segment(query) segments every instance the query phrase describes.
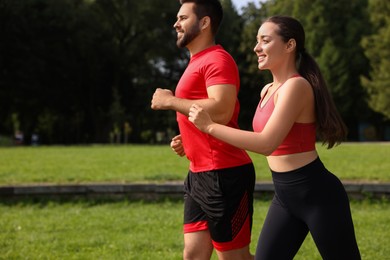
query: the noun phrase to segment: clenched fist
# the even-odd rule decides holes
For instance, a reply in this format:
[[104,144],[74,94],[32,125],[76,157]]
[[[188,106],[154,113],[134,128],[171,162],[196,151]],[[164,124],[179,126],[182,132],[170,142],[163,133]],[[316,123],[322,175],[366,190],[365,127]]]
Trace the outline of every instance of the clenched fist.
[[172,149],[177,155],[181,156],[181,157],[185,155],[185,151],[183,146],[182,141],[181,135],[176,135],[178,136],[173,137],[171,142],[170,145]]
[[171,98],[175,97],[174,96],[172,91],[168,89],[165,89],[157,88],[154,94],[153,95],[151,103],[151,108],[154,110],[165,110],[169,109],[169,105]]

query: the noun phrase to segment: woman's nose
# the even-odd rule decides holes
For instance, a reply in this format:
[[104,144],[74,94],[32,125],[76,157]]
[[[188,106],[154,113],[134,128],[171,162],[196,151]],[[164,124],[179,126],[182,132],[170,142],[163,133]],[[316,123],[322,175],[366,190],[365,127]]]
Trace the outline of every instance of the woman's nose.
[[253,50],[254,50],[255,54],[256,53],[260,51],[260,47],[259,43],[256,43],[256,44]]

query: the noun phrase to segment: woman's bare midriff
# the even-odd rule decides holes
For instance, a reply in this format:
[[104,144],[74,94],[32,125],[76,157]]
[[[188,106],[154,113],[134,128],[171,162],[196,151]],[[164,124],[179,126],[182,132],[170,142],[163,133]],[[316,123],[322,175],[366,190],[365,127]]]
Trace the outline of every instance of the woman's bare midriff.
[[297,169],[306,165],[315,160],[318,156],[317,152],[318,151],[314,150],[312,151],[294,154],[275,156],[268,156],[267,159],[270,169],[276,172],[285,172]]

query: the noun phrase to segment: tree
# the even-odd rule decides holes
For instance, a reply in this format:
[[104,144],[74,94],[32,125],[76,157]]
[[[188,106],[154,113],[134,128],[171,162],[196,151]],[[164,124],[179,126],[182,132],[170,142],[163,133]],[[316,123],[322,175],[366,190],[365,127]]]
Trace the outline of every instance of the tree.
[[[1,122],[6,122],[10,114],[15,113],[20,114],[21,127],[25,133],[30,134],[38,130],[44,143],[57,142],[78,142],[84,134],[93,135],[89,127],[94,126],[88,122],[96,117],[94,111],[88,111],[86,105],[92,103],[87,90],[101,80],[104,74],[105,55],[99,55],[101,50],[98,45],[106,41],[97,28],[98,21],[88,9],[88,5],[81,1],[73,0],[50,1],[40,0],[3,0],[0,5],[1,19],[1,55],[1,102],[4,107],[0,114]],[[9,125],[1,124],[0,131],[9,131]]]
[[242,18],[238,13],[231,0],[221,0],[222,4],[224,13],[224,17],[219,30],[217,36],[216,42],[220,44],[236,59],[238,58],[239,54],[239,47],[241,39],[240,34],[242,30],[243,24],[244,22]]
[[390,117],[390,72],[389,70],[390,66],[390,15],[390,2],[385,0],[369,0],[369,4],[368,11],[370,15],[371,27],[371,34],[363,38],[362,45],[369,60],[371,69],[368,77],[364,76],[361,77],[362,85],[366,88],[369,95],[369,104],[372,109],[384,115],[389,121]]
[[178,8],[178,2],[153,0],[140,1],[124,0],[97,0],[94,8],[101,18],[105,31],[111,35],[114,51],[113,56],[112,81],[108,87],[117,89],[117,99],[125,109],[126,116],[121,122],[117,122],[111,117],[109,125],[122,125],[126,121],[135,126],[133,131],[134,135],[133,141],[138,141],[142,131],[164,130],[176,123],[172,113],[166,113],[152,112],[150,108],[150,101],[153,91],[158,87],[173,88],[174,82],[178,79],[177,70],[181,70],[179,59],[181,55],[175,44],[174,31],[173,26]]
[[0,133],[12,133],[11,115],[15,113],[19,115],[21,127],[26,134],[38,131],[44,143],[64,143],[107,142],[113,124],[123,125],[123,122],[115,122],[120,117],[116,114],[109,109],[116,106],[124,109],[125,119],[134,127],[135,139],[143,129],[153,129],[161,117],[150,111],[150,101],[151,95],[156,87],[172,85],[177,73],[179,52],[175,45],[172,26],[177,10],[178,2],[152,0],[140,1],[118,0],[109,1],[105,0],[88,1],[70,0],[1,0],[0,5],[0,76],[0,102],[2,106],[0,113]]
[[269,7],[273,14],[283,14],[290,15],[298,19],[303,24],[306,34],[306,49],[317,61],[328,84],[329,89],[342,116],[350,130],[349,139],[357,139],[359,121],[368,120],[372,114],[365,100],[365,92],[360,82],[360,75],[367,75],[367,60],[359,43],[362,37],[367,30],[367,25],[368,18],[365,11],[367,4],[367,0],[348,1],[344,0],[338,1],[308,0],[291,1],[285,0],[275,0],[269,3]]
[[241,108],[239,118],[239,123],[241,128],[249,130],[252,130],[252,121],[255,110],[260,98],[260,94],[262,87],[271,80],[270,74],[266,72],[260,72],[257,66],[257,58],[253,50],[256,43],[256,36],[263,19],[268,16],[268,11],[267,6],[260,3],[259,9],[254,3],[248,3],[248,5],[243,8],[241,18],[243,20],[243,24],[240,34],[239,53],[237,61],[240,72],[241,82],[241,87],[239,97],[241,104]]
[[[179,1],[143,0],[0,0],[0,134],[12,135],[13,131],[13,115],[18,115],[18,122],[27,139],[37,131],[43,144],[102,143],[106,143],[113,128],[127,133],[126,138],[132,142],[151,141],[154,131],[164,131],[176,128],[175,112],[169,111],[151,111],[150,106],[151,96],[157,87],[174,89],[188,62],[188,50],[177,48],[175,31],[173,27],[179,7]],[[352,131],[352,136],[356,136],[358,121],[370,121],[373,113],[366,104],[365,90],[371,95],[370,104],[373,109],[389,116],[388,74],[389,52],[387,47],[389,42],[389,4],[383,0],[332,1],[314,0],[301,0],[295,1],[281,0],[257,1],[258,5],[250,2],[239,14],[230,0],[222,0],[225,16],[216,40],[230,52],[238,64],[241,78],[241,89],[239,95],[241,109],[239,121],[242,128],[251,129],[252,118],[262,87],[271,80],[269,73],[258,72],[256,57],[253,51],[259,26],[264,18],[277,13],[295,16],[302,21],[307,33],[307,49],[315,57],[322,69],[338,106]],[[371,15],[372,31],[368,26],[368,16]],[[370,1],[370,13],[366,12],[367,1]],[[362,35],[369,35],[362,41]],[[370,59],[370,66],[364,54]]]

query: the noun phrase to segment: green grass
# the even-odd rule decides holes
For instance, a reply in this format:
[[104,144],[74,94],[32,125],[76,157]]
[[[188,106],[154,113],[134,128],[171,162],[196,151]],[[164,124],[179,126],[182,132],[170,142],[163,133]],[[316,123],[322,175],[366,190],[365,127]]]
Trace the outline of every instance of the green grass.
[[147,181],[163,181],[183,179],[189,164],[186,159],[177,157],[170,150],[168,146],[131,145],[125,146],[108,146],[70,146],[24,147],[0,148],[0,183],[5,184],[32,183],[74,183],[97,182],[117,182],[122,183],[126,182]]
[[[8,185],[32,183],[75,183],[108,182],[122,183],[151,181],[158,182],[177,180],[183,180],[188,169],[188,159],[176,156],[167,145],[155,146],[146,145],[106,146],[93,145],[95,146],[53,146],[31,147],[0,147],[0,185]],[[360,180],[386,182],[390,181],[390,162],[389,158],[390,152],[390,145],[386,143],[368,143],[363,144],[347,143],[327,151],[322,145],[316,145],[322,160],[328,168],[343,180]],[[250,153],[256,167],[257,180],[271,181],[271,178],[265,157],[258,154]]]
[[[81,200],[77,201],[57,201],[53,200],[33,201],[24,200],[16,202],[0,201],[0,259],[156,259],[181,259],[183,243],[182,238],[182,201],[167,200],[158,202]],[[14,147],[0,148],[0,185],[35,183],[81,183],[114,182],[118,183],[183,180],[188,168],[188,161],[173,154],[167,145],[161,146],[135,145],[119,146],[86,146]],[[373,143],[359,144],[347,143],[329,151],[318,144],[319,153],[326,166],[343,180],[388,182],[390,165],[389,155],[390,145],[383,143]],[[388,201],[366,201],[352,201],[351,206],[358,241],[363,259],[386,259],[390,254],[389,241],[390,209]],[[256,243],[270,202],[256,199],[251,251],[255,251]],[[308,236],[294,260],[317,260],[321,259],[310,236]],[[257,171],[257,180],[270,180],[270,174],[264,156],[250,153]]]
[[181,236],[181,204],[168,202],[157,204],[133,203],[128,202],[106,203],[93,203],[83,202],[59,203],[47,202],[49,203],[6,205],[0,205],[0,259],[167,259],[178,258],[182,249]]
[[[0,259],[150,259],[181,259],[183,243],[182,238],[182,202],[166,200],[156,203],[151,203],[139,201],[126,201],[106,202],[88,201],[58,202],[53,201],[29,202],[21,202],[14,204],[0,204]],[[384,259],[390,255],[390,235],[388,231],[390,227],[390,208],[386,201],[352,201],[351,205],[357,238],[363,259],[369,260]],[[257,239],[260,231],[270,202],[256,199],[251,251],[255,252]],[[309,234],[294,260],[321,260],[319,254]]]

